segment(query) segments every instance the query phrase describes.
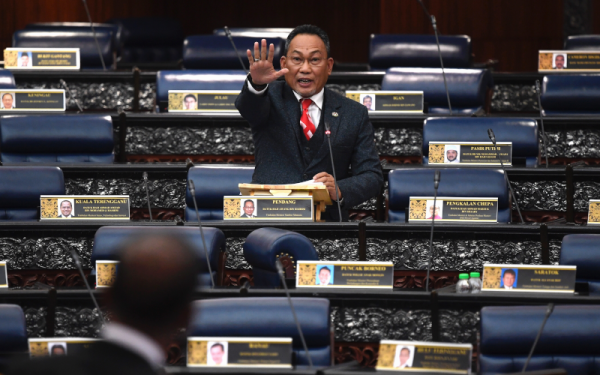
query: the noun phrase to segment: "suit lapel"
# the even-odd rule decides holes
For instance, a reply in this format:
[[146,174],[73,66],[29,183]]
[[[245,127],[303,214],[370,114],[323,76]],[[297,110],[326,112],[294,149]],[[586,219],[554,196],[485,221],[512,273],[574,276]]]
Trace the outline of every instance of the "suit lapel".
[[285,116],[290,130],[294,137],[297,146],[301,161],[299,162],[304,163],[301,150],[302,146],[301,141],[298,136],[297,128],[299,127],[301,114],[299,104],[290,87],[286,83],[282,91],[283,96],[282,107],[283,112],[289,115]]
[[[321,116],[322,120],[319,126],[325,126],[325,121],[329,124],[331,132],[331,144],[333,146],[340,127],[340,115],[338,111],[341,106],[341,101],[329,90],[325,88],[324,95],[324,101],[323,108],[321,112]],[[323,142],[318,152],[313,159],[308,167],[311,168],[321,162],[324,157],[328,156],[329,152],[329,147],[326,134],[324,136]],[[334,117],[333,112],[338,115]]]

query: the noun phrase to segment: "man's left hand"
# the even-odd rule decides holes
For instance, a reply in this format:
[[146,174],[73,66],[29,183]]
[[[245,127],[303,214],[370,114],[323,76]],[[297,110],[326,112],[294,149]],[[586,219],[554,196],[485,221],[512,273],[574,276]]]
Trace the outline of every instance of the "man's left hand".
[[[330,196],[333,201],[336,201],[335,184],[333,176],[325,172],[321,172],[319,173],[313,177],[313,181],[316,182],[322,182],[327,188]],[[339,197],[340,201],[342,198],[342,194],[339,188],[338,189]]]

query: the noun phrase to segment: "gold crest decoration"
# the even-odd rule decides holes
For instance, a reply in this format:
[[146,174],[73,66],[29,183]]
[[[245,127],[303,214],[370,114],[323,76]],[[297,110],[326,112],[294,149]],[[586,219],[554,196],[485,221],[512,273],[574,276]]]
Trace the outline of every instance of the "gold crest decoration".
[[199,365],[207,365],[207,341],[188,341],[188,364]]
[[224,219],[239,218],[241,214],[240,207],[240,199],[238,198],[232,198],[230,199],[225,199],[224,202],[224,208],[223,215]]
[[58,198],[43,198],[41,201],[41,217],[44,218],[58,218]]
[[426,219],[426,208],[427,200],[412,200],[410,201],[409,212],[409,219]]
[[552,53],[543,53],[539,54],[539,70],[548,70],[552,69]]
[[180,110],[184,109],[183,106],[183,100],[184,94],[182,93],[169,93],[168,96],[168,109],[171,110]]
[[5,50],[4,52],[5,68],[16,67],[18,66],[18,51],[9,51]]
[[299,265],[300,269],[298,271],[298,285],[309,285],[311,286],[316,284],[316,264],[303,264]]
[[502,272],[502,268],[492,267],[484,267],[483,282],[483,288],[487,288],[491,289],[496,288],[500,288],[500,280]]
[[430,144],[429,147],[429,162],[432,163],[444,163],[444,153],[445,145],[439,144]]
[[357,102],[360,102],[360,94],[350,93],[346,93],[346,97]]
[[97,285],[106,286],[111,286],[114,284],[116,277],[116,273],[117,263],[101,263],[98,265],[97,276]]
[[44,357],[49,356],[48,346],[48,342],[31,342],[30,345],[30,353],[31,357]]
[[599,223],[600,221],[600,202],[591,202],[589,205],[588,222],[595,223]]
[[395,353],[397,345],[391,344],[382,344],[379,348],[378,358],[377,363],[377,367],[393,368]]

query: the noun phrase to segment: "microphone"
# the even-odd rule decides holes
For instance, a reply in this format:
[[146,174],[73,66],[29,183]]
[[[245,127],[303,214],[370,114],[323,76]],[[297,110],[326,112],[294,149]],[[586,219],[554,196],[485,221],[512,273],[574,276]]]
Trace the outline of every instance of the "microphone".
[[536,347],[543,330],[546,323],[548,319],[552,313],[554,308],[554,304],[553,303],[549,303],[547,307],[546,313],[544,319],[540,328],[538,332],[534,342],[527,359],[521,372],[525,372]]
[[496,155],[501,164],[501,167],[504,173],[505,180],[507,185],[508,185],[509,189],[512,199],[514,202],[516,207],[522,224],[524,224],[524,221],[515,195],[511,185],[502,160],[499,156],[498,149],[498,148],[496,144],[496,139],[493,131],[490,127],[490,129],[488,129],[488,135],[494,146]]
[[296,314],[286,282],[284,275],[284,270],[280,260],[278,258],[275,263],[279,275],[282,283],[284,287],[285,291],[293,316],[300,338],[308,360],[309,364],[309,369],[311,370],[313,369],[313,365],[311,357],[302,331],[301,326]]
[[153,221],[152,213],[148,187],[148,175],[146,171],[144,171],[143,174],[143,179],[147,197],[147,203],[149,211],[150,221]]
[[83,3],[85,8],[90,25],[98,52],[103,68],[104,71],[107,71],[106,67],[100,47],[97,39],[95,30],[87,4],[87,0],[82,0]]
[[328,122],[325,122],[325,126],[326,130],[325,133],[327,137],[331,162],[333,173],[334,181],[334,185],[336,196],[336,200],[338,208],[339,218],[339,222],[342,222],[342,216],[339,198],[337,179],[335,170],[334,161],[331,143],[330,138],[331,131],[330,130],[330,126]]
[[195,197],[195,188],[193,180],[189,180],[189,186],[190,192],[192,196],[195,209],[196,213],[202,240],[205,254],[208,268],[210,277],[213,289],[215,286],[215,282],[213,276],[208,253],[208,249],[205,242],[205,239],[201,222],[197,204]]
[[536,90],[539,109],[540,122],[541,122],[542,137],[544,149],[545,156],[546,168],[549,166],[548,157],[547,147],[548,139],[545,132],[544,127],[543,117],[542,110],[541,99],[540,95],[541,95],[540,81],[536,79]]
[[433,243],[434,225],[436,213],[436,207],[437,193],[439,185],[440,179],[440,171],[435,169],[434,178],[434,201],[433,205],[434,209],[432,217],[432,221],[431,225],[429,246],[430,248],[430,256],[427,269],[426,282],[426,286],[425,291],[429,291],[429,278],[431,266],[433,259]]
[[63,79],[60,79],[59,81],[64,88],[65,88],[69,95],[69,99],[72,99],[76,104],[79,110],[79,112],[83,112],[83,109],[78,101],[74,96],[66,83]]
[[437,24],[435,16],[431,15],[430,14],[425,6],[421,0],[417,0],[423,9],[424,12],[427,17],[430,18],[434,32],[436,40],[437,47],[440,60],[441,67],[444,83],[449,109],[450,116],[452,116],[452,110],[450,100],[449,92],[447,84],[444,66],[439,42]]
[[87,280],[83,271],[80,259],[78,255],[75,250],[71,247],[70,253],[79,272],[83,280],[91,298],[94,304],[97,309],[102,321],[103,325],[107,324],[106,323],[104,316],[92,291]]
[[232,46],[238,58],[243,70],[244,70],[246,74],[249,74],[249,72],[246,68],[238,51],[231,35],[231,33],[228,27],[226,26],[224,26],[224,30],[227,37],[231,43]]

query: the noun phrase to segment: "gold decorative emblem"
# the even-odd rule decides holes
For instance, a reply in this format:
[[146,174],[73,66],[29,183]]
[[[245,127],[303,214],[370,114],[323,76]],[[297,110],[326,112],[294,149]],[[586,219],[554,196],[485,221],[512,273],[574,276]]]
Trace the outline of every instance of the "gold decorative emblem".
[[303,264],[299,265],[298,276],[298,285],[311,286],[316,285],[316,264]]
[[332,116],[334,117],[338,117],[340,115],[336,112],[332,112]]
[[13,67],[17,67],[18,63],[18,51],[9,51],[5,50],[4,52],[5,68]]
[[494,289],[500,288],[500,280],[502,272],[502,268],[492,267],[485,267],[483,275],[483,288]]
[[41,201],[41,217],[44,218],[58,218],[58,198],[43,198]]
[[188,341],[188,364],[201,365],[207,365],[207,341]]
[[410,201],[409,210],[409,219],[426,219],[426,208],[427,200],[412,200]]
[[49,356],[48,346],[48,342],[31,342],[30,345],[30,353],[31,357],[44,357]]
[[589,204],[588,223],[599,223],[600,221],[600,202],[592,202]]
[[378,358],[377,363],[377,367],[388,368],[393,368],[394,359],[395,355],[396,347],[398,345],[390,344],[382,344],[379,348]]
[[171,110],[180,110],[184,109],[183,106],[183,100],[184,94],[182,93],[169,93],[168,96],[168,109]]
[[430,144],[429,147],[429,162],[432,163],[444,163],[444,153],[445,145],[441,144]]
[[539,70],[548,70],[552,69],[552,53],[543,53],[539,54]]
[[346,97],[357,102],[360,102],[360,94],[354,93],[346,93]]
[[116,277],[116,273],[117,263],[102,263],[99,261],[97,272],[97,286],[111,286],[114,284]]
[[236,198],[232,198],[230,199],[225,199],[224,202],[224,208],[223,215],[224,219],[229,219],[238,218],[241,216],[240,205],[240,200],[242,199]]

